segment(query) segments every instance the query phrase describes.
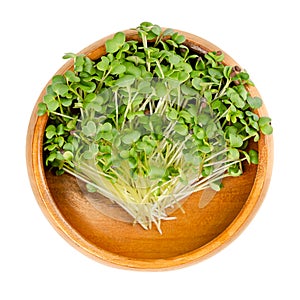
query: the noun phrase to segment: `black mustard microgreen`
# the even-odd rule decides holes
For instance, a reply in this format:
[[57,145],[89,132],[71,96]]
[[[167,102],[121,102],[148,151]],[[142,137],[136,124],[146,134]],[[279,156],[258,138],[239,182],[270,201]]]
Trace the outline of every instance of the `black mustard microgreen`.
[[98,192],[119,205],[138,223],[145,229],[150,229],[153,223],[161,233],[161,221],[172,219],[168,213],[168,209],[179,207],[182,200],[192,193],[208,188],[218,191],[222,188],[221,180],[227,176],[242,176],[244,163],[259,164],[259,157],[255,145],[263,134],[267,135],[272,133],[271,119],[266,116],[258,116],[257,111],[263,104],[260,98],[251,96],[247,88],[253,84],[247,72],[238,66],[228,66],[223,63],[224,55],[221,51],[207,52],[189,48],[185,42],[185,37],[171,29],[162,30],[160,26],[144,21],[136,29],[141,41],[127,40],[123,32],[117,33],[105,43],[106,54],[94,61],[82,54],[66,53],[64,58],[73,60],[74,68],[60,75],[55,75],[47,88],[42,102],[38,104],[38,116],[48,114],[48,122],[45,130],[44,155],[46,167],[54,170],[57,175],[68,173],[86,183],[88,192]]

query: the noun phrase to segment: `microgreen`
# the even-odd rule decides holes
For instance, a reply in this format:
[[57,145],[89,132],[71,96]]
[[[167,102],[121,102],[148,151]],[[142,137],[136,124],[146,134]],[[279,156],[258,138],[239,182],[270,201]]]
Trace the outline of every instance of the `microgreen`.
[[74,68],[52,78],[42,102],[38,106],[38,116],[49,114],[48,123],[45,130],[44,154],[46,166],[54,169],[58,175],[68,173],[86,183],[88,192],[98,192],[116,203],[132,216],[132,220],[148,230],[153,222],[161,233],[161,221],[170,219],[167,212],[169,208],[179,207],[182,200],[194,192],[209,188],[219,191],[222,187],[221,182],[224,177],[242,175],[244,163],[259,164],[259,157],[257,151],[248,147],[249,140],[258,141],[262,134],[272,134],[271,118],[265,116],[259,117],[256,112],[262,105],[262,100],[258,97],[251,97],[247,87],[253,84],[247,72],[236,66],[223,65],[224,54],[219,51],[214,52],[196,51],[187,47],[184,36],[170,29],[163,30],[160,26],[144,21],[136,29],[141,41],[127,41],[124,32],[119,32],[105,42],[106,54],[96,61],[81,54],[67,53],[64,58],[73,60]]

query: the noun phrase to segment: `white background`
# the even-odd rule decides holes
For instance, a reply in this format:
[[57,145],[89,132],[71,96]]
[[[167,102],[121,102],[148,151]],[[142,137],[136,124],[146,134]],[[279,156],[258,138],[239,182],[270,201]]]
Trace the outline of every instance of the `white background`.
[[[156,1],[109,1],[71,0],[33,1],[10,0],[0,2],[0,86],[1,90],[0,137],[1,149],[0,234],[0,299],[199,299],[300,299],[299,280],[300,259],[299,182],[299,102],[300,71],[299,56],[299,31],[300,27],[298,1],[287,0],[283,1],[199,1]],[[93,42],[111,33],[136,26],[145,19],[165,27],[176,28],[193,33],[209,40],[227,52],[249,72],[261,94],[273,120],[275,147],[274,169],[271,184],[263,205],[252,222],[237,240],[216,255],[198,264],[178,270],[165,272],[141,272],[121,270],[99,264],[79,253],[60,237],[42,214],[32,193],[27,174],[25,158],[25,144],[27,128],[31,112],[41,90],[53,74],[64,62],[61,58],[65,52],[77,52]]]

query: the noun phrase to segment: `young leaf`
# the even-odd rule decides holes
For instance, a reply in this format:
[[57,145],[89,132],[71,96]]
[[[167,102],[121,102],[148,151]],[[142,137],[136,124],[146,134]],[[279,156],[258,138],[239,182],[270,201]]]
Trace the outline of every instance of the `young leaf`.
[[179,134],[183,136],[186,136],[188,133],[188,129],[187,125],[179,123],[177,123],[174,127],[174,131]]
[[240,156],[240,155],[238,150],[234,148],[230,148],[228,152],[228,159],[233,160],[231,161],[238,160]]
[[70,70],[67,70],[65,74],[64,74],[66,78],[69,82],[80,82],[80,77],[76,76],[74,72]]
[[243,144],[243,140],[241,136],[239,135],[233,134],[229,134],[230,146],[234,148],[238,148],[242,146]]
[[247,97],[247,101],[249,105],[252,109],[257,109],[261,107],[262,106],[262,102],[261,98],[257,97],[253,97],[249,96]]
[[104,72],[107,70],[108,70],[110,62],[108,58],[106,56],[102,56],[101,59],[102,60],[98,62],[96,66],[97,69]]
[[135,77],[132,75],[123,75],[125,76],[121,77],[115,81],[115,85],[121,87],[131,86],[134,82],[135,81]]
[[48,104],[46,104],[49,111],[52,112],[56,111],[56,110],[59,106],[59,102],[56,100],[52,100],[48,102],[46,103]]
[[227,95],[235,106],[238,108],[243,108],[245,106],[245,102],[244,101],[236,91],[232,88],[228,88],[226,92]]
[[44,115],[47,111],[47,107],[45,103],[40,103],[39,102],[38,107],[37,115],[40,116]]
[[65,96],[68,92],[69,89],[67,85],[63,83],[53,83],[52,86],[53,91],[58,95],[63,96]]
[[258,122],[258,124],[263,134],[268,135],[272,134],[273,130],[272,126],[271,125],[271,118],[267,117],[261,117]]
[[254,164],[258,164],[258,152],[252,149],[250,150],[249,151],[250,162]]
[[130,145],[135,142],[140,138],[141,134],[139,131],[135,130],[130,130],[128,131],[124,134],[122,138],[122,142],[128,145]]
[[48,125],[45,131],[46,131],[46,136],[49,140],[50,139],[56,135],[56,127],[53,125]]
[[159,167],[152,165],[150,169],[149,175],[152,180],[159,179],[160,179],[164,176],[165,172],[165,169],[161,167]]
[[125,42],[126,37],[124,33],[122,32],[117,32],[112,39],[108,40],[107,40],[105,44],[107,53],[114,53],[116,52],[122,47]]
[[67,53],[63,56],[63,60],[64,59],[76,58],[76,54],[72,53]]
[[84,127],[83,125],[82,132],[87,136],[94,136],[96,133],[96,126],[95,122],[91,121],[88,121],[86,125]]
[[167,113],[167,118],[170,120],[177,120],[178,115],[178,111],[176,109],[172,108],[171,107]]

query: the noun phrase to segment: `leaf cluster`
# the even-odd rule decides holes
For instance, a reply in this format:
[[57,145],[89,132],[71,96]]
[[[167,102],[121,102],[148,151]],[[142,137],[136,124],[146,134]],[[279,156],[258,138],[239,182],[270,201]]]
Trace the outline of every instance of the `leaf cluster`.
[[[105,42],[106,54],[97,60],[93,60],[82,54],[67,53],[64,58],[74,60],[74,68],[52,78],[42,102],[38,106],[38,116],[48,114],[49,118],[45,133],[44,153],[46,166],[54,168],[59,175],[66,171],[74,174],[80,174],[94,181],[95,177],[91,172],[91,164],[97,165],[98,174],[120,189],[123,183],[135,188],[118,197],[148,198],[153,202],[168,193],[172,194],[170,186],[176,189],[180,181],[184,190],[189,186],[199,189],[208,185],[219,191],[221,178],[225,176],[240,176],[243,171],[242,161],[257,164],[259,159],[256,151],[247,147],[250,140],[257,142],[262,134],[272,134],[271,118],[257,115],[257,111],[262,105],[262,100],[258,97],[252,97],[247,88],[253,84],[247,72],[238,66],[228,66],[223,63],[224,55],[221,51],[207,52],[203,50],[198,52],[189,48],[185,42],[185,37],[171,29],[162,30],[160,26],[144,21],[136,29],[141,40],[127,40],[124,32],[119,32]],[[148,186],[148,190],[142,195],[134,195],[137,185]],[[209,180],[202,183],[202,178]]]

